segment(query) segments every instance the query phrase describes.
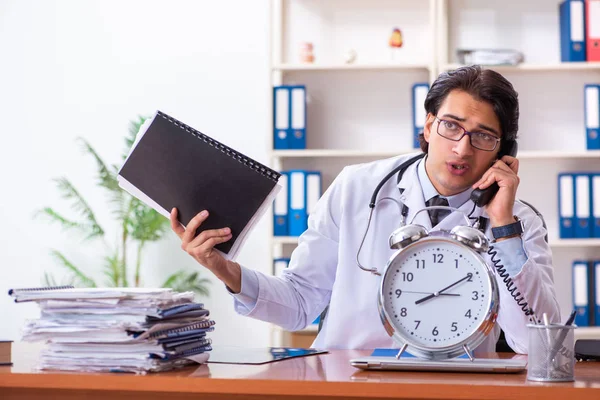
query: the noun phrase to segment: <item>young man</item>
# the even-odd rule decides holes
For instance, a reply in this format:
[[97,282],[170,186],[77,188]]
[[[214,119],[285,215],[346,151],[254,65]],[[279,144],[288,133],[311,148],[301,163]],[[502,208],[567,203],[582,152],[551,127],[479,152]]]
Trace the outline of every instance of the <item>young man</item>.
[[[449,205],[475,217],[482,216],[489,219],[486,235],[494,239],[492,228],[497,228],[495,248],[514,284],[539,317],[545,312],[552,322],[560,321],[559,307],[555,297],[551,253],[545,239],[546,231],[540,218],[531,208],[515,200],[518,183],[518,159],[504,154],[516,137],[519,117],[517,94],[510,83],[496,72],[472,66],[441,74],[431,87],[425,102],[427,117],[420,148],[428,155],[407,167],[399,181],[395,176],[382,186],[378,198],[390,197],[407,206],[409,222],[435,195],[447,198]],[[303,329],[328,306],[327,316],[314,344],[315,347],[361,349],[395,347],[379,319],[376,300],[381,278],[357,267],[357,253],[362,242],[369,213],[369,200],[377,184],[397,166],[416,155],[412,154],[374,162],[346,167],[324,194],[309,219],[308,229],[300,238],[287,269],[281,277],[267,276],[224,259],[212,249],[214,245],[230,239],[229,228],[206,231],[194,238],[194,233],[208,214],[199,213],[184,229],[178,224],[176,209],[171,214],[172,228],[182,240],[182,248],[224,282],[233,294],[236,312],[277,324],[288,330]],[[394,251],[388,245],[389,236],[400,224],[398,205],[386,200],[376,206],[369,232],[361,249],[360,262],[364,267],[377,268],[381,272]],[[500,293],[500,309],[495,329],[478,348],[478,352],[493,352],[501,327],[505,333],[508,344],[518,353],[528,353],[527,325],[531,320],[511,295],[502,279],[496,276]],[[475,208],[469,199],[473,188],[486,188],[495,182],[499,185],[499,191],[485,208]],[[435,228],[448,229],[465,222],[458,212],[439,221]],[[421,211],[413,221],[431,230],[432,223],[427,213]]]

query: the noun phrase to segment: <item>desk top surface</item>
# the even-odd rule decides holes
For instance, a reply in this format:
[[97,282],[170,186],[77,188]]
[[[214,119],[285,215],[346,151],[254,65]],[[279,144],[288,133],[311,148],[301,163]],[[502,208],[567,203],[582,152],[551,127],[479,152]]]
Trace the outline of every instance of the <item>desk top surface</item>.
[[574,396],[578,399],[600,399],[600,363],[576,363],[575,382],[561,383],[544,383],[527,381],[525,373],[511,374],[457,373],[381,371],[363,371],[350,366],[349,359],[367,355],[371,351],[353,350],[334,350],[327,354],[291,359],[260,365],[207,364],[189,367],[175,371],[138,376],[127,374],[80,374],[49,371],[39,371],[35,369],[38,353],[25,343],[15,343],[13,350],[13,367],[0,367],[0,392],[8,388],[27,388],[39,390],[112,391],[136,392],[199,393],[227,396],[245,394],[249,396],[280,397],[293,393],[308,393],[307,397],[390,398],[462,398],[466,399],[497,398],[510,398],[529,399],[533,396],[545,396],[550,399]]

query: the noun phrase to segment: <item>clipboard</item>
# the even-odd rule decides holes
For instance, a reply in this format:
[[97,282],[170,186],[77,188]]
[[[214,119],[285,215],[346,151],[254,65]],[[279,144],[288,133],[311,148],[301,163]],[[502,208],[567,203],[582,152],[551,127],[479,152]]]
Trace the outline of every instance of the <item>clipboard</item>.
[[255,365],[264,364],[287,359],[328,353],[328,350],[309,348],[273,347],[251,348],[247,348],[231,346],[213,346],[208,363],[239,364],[248,364]]

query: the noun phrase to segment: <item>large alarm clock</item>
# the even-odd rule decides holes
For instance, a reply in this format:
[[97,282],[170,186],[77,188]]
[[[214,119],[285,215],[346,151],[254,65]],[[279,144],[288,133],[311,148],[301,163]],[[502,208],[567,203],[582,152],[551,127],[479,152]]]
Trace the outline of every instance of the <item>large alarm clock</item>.
[[401,347],[398,357],[405,350],[417,357],[436,360],[453,358],[466,353],[473,360],[472,352],[491,332],[496,321],[499,302],[499,292],[492,270],[480,253],[487,251],[490,242],[482,232],[470,226],[457,226],[450,231],[429,231],[421,225],[406,225],[393,232],[389,240],[391,248],[398,249],[390,258],[383,273],[378,296],[378,306],[381,319],[387,332]]

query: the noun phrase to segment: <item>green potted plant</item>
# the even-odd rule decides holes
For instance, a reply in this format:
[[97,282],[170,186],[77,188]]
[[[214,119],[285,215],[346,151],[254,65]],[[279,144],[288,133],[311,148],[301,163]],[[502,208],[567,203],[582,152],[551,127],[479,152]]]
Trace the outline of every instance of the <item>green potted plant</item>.
[[[97,177],[98,185],[109,192],[108,204],[118,224],[120,231],[114,244],[109,243],[105,230],[96,218],[95,214],[83,196],[67,178],[62,177],[55,180],[62,197],[71,202],[71,208],[80,216],[77,220],[68,218],[48,206],[36,212],[36,216],[43,217],[53,223],[57,223],[65,229],[78,231],[85,240],[102,240],[108,253],[104,258],[101,268],[106,278],[100,285],[95,275],[75,265],[58,249],[51,249],[52,256],[68,271],[67,282],[60,282],[82,287],[113,286],[131,287],[141,286],[141,273],[143,250],[148,243],[159,241],[170,228],[170,221],[120,188],[117,181],[118,165],[107,166],[89,142],[82,138],[78,138],[84,151],[95,160],[97,167]],[[169,287],[179,291],[193,291],[200,295],[209,296],[208,279],[200,277],[198,272],[189,272],[179,270],[166,278],[163,287]],[[124,161],[145,118],[140,117],[130,122],[129,133],[125,139],[126,147],[121,159]],[[59,284],[51,273],[45,272],[45,284],[52,286]]]

